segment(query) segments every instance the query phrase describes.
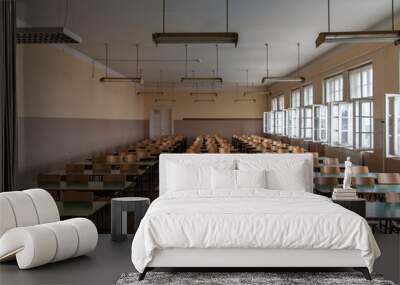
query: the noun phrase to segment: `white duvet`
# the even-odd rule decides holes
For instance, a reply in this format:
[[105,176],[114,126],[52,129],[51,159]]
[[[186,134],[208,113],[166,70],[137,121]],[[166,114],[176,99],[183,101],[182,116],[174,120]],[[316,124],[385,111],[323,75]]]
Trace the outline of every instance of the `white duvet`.
[[380,255],[380,251],[365,219],[319,195],[303,192],[280,191],[260,189],[250,189],[231,192],[219,192],[218,196],[194,191],[174,192],[165,194],[154,201],[141,222],[132,244],[132,261],[136,269],[141,273],[152,258],[155,249],[176,248],[269,248],[278,249],[282,248],[297,249],[359,249],[367,267],[372,271],[374,260]]

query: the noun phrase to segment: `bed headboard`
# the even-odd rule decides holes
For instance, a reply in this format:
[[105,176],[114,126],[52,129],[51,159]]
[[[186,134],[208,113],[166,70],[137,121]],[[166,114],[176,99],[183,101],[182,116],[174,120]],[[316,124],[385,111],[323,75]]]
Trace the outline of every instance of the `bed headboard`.
[[159,192],[160,196],[167,192],[168,166],[171,163],[200,164],[204,165],[209,163],[211,165],[219,161],[227,161],[232,160],[233,162],[241,159],[268,160],[289,160],[292,162],[301,162],[306,161],[305,168],[306,166],[305,172],[307,175],[307,191],[313,193],[313,156],[311,153],[297,154],[271,154],[267,153],[253,154],[185,154],[161,154],[159,158]]

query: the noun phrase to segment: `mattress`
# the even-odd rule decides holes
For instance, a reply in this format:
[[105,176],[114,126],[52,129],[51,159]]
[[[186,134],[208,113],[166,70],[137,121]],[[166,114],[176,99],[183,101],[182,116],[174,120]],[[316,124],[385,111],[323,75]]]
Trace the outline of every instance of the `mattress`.
[[261,189],[243,189],[239,191],[224,191],[209,194],[192,190],[166,193],[154,201],[143,219],[134,238],[132,245],[132,261],[136,269],[140,272],[151,262],[157,250],[170,249],[307,249],[342,250],[359,250],[366,266],[372,271],[374,260],[379,257],[380,252],[369,226],[365,219],[354,213],[332,202],[328,198],[310,193],[295,191],[284,191]]

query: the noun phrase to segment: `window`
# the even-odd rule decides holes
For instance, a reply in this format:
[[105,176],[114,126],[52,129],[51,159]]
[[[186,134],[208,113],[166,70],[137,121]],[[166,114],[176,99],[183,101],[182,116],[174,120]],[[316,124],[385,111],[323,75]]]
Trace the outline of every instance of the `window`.
[[386,116],[386,152],[387,156],[395,156],[400,157],[400,95],[396,94],[390,94],[386,96],[386,110],[385,108]]
[[311,106],[313,103],[313,86],[311,83],[310,85],[304,86],[303,89],[303,106]]
[[273,112],[264,112],[263,115],[263,129],[264,133],[267,133],[272,134],[273,132]]
[[350,82],[350,98],[352,99],[373,97],[373,69],[371,64],[366,66],[351,70],[349,74]]
[[331,144],[340,146],[349,147],[353,147],[353,109],[351,103],[336,103],[331,105]]
[[275,111],[274,114],[274,128],[275,126],[274,132],[275,134],[282,135],[284,134],[284,112],[282,111]]
[[296,108],[300,107],[300,89],[294,89],[296,90],[292,90],[291,95],[291,108]]
[[284,100],[284,95],[282,95],[278,97],[278,109],[282,111],[283,110],[285,109]]
[[311,140],[312,138],[312,107],[303,107],[305,108],[301,108],[301,138],[308,140]]
[[355,105],[355,148],[360,149],[373,149],[373,102],[370,100],[366,101],[357,101],[354,103]]
[[325,87],[325,101],[326,103],[342,101],[343,99],[343,75],[339,75],[326,79],[325,80],[324,89]]
[[277,111],[278,109],[278,97],[276,97],[272,99],[271,103],[272,111]]
[[327,123],[328,125],[327,118],[327,106],[323,105],[314,105],[313,108],[313,136],[313,140],[319,142],[326,142],[327,140]]
[[299,136],[299,110],[298,108],[294,109],[293,108],[286,111],[288,112],[287,119],[287,132],[289,137],[294,138],[298,138]]

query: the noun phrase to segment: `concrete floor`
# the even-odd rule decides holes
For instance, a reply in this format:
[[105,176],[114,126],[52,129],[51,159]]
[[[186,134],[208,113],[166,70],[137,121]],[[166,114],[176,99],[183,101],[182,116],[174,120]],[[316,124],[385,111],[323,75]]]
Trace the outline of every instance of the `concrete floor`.
[[[15,262],[11,262],[0,265],[0,285],[29,284],[111,284],[115,284],[121,274],[125,272],[132,272],[134,269],[130,259],[130,249],[132,236],[125,241],[120,243],[111,242],[110,235],[100,235],[97,249],[89,255],[28,270],[19,270]],[[375,272],[383,274],[387,280],[389,279],[400,285],[400,235],[396,234],[389,235],[377,234],[376,239],[382,251],[382,256],[375,262]]]

